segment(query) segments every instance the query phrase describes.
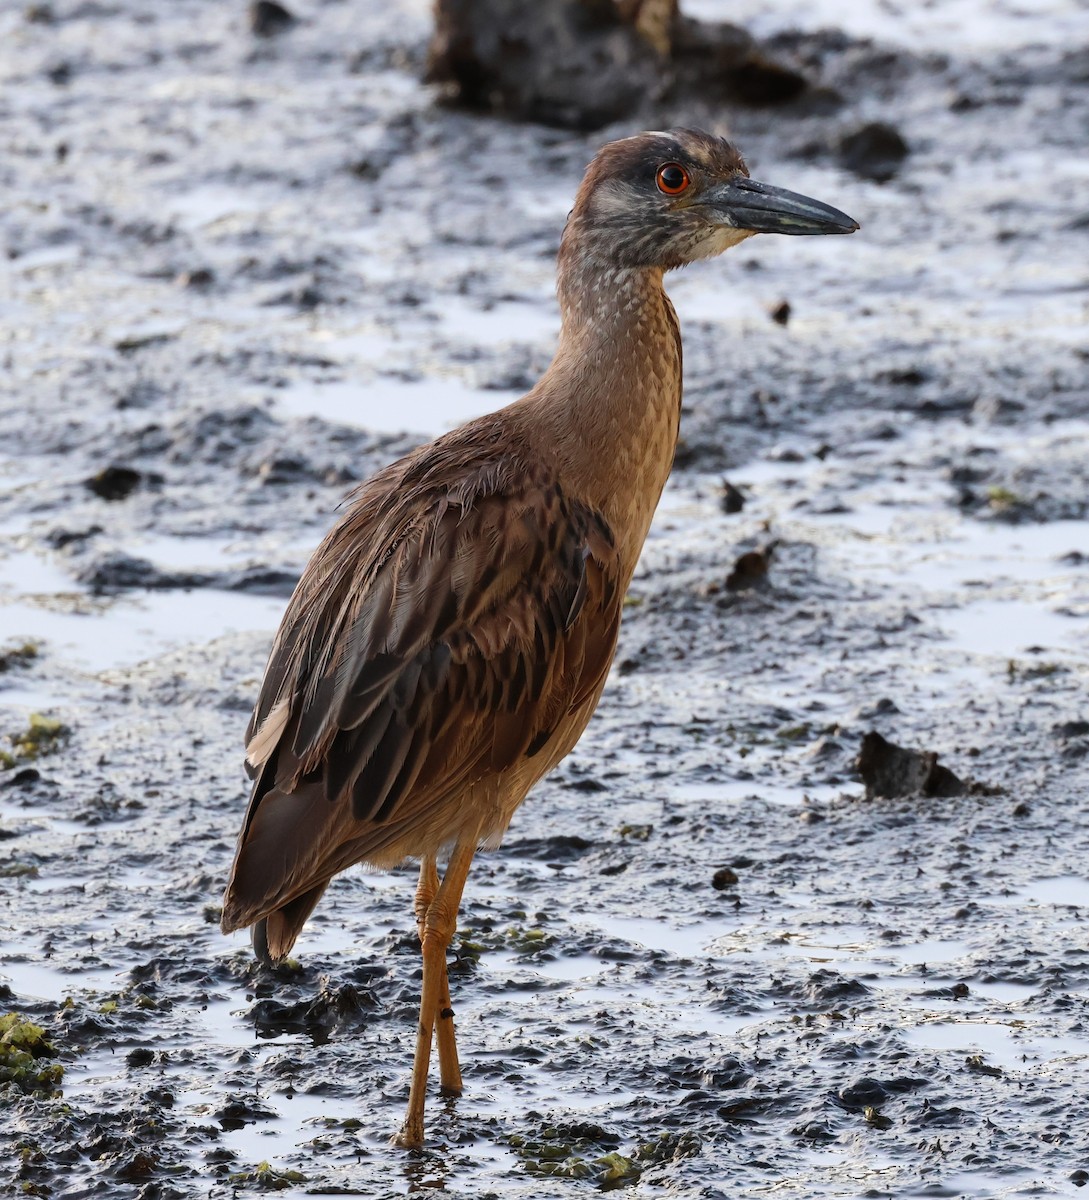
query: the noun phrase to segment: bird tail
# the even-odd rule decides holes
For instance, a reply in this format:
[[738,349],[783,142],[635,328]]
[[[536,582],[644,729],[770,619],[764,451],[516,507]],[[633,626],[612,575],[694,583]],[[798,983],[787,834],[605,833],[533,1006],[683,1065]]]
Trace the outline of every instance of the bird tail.
[[325,881],[259,920],[252,927],[252,943],[255,956],[260,962],[269,965],[279,962],[288,955],[305,923],[326,889],[329,881]]

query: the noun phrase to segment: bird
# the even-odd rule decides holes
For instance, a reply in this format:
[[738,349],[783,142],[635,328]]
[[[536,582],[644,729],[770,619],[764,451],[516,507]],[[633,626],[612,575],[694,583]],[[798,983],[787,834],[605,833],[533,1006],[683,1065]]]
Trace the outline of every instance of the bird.
[[425,1098],[434,1037],[443,1095],[462,1094],[446,958],[469,868],[479,848],[496,848],[526,793],[573,749],[598,704],[616,648],[624,599],[674,458],[679,431],[683,349],[677,317],[663,286],[664,272],[717,255],[755,234],[818,235],[854,233],[858,222],[825,203],[752,179],[737,148],[725,138],[693,129],[644,132],[603,145],[586,170],[562,234],[557,263],[557,292],[562,321],[555,357],[526,396],[420,446],[358,486],[302,573],[275,638],[246,736],[246,765],[253,783],[224,897],[223,933],[251,927],[254,953],[265,964],[283,960],[334,876],[358,863],[381,869],[418,861],[415,916],[422,957],[421,1001],[407,1111],[394,1143],[411,1150],[423,1146]]

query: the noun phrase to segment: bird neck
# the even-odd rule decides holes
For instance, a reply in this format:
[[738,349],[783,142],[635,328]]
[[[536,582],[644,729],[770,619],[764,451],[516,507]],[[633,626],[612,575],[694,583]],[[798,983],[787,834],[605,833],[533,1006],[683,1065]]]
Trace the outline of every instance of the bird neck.
[[598,509],[608,521],[633,570],[672,464],[678,436],[682,382],[681,340],[675,312],[665,292],[660,269],[617,269],[569,259],[562,263],[558,289],[563,321],[558,349],[549,369],[524,402],[539,430],[543,426],[564,489]]

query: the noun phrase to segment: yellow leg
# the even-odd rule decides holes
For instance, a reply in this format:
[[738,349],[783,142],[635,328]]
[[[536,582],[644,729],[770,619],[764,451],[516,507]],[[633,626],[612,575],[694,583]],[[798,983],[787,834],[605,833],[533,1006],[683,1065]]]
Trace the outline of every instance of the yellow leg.
[[404,1124],[395,1141],[404,1148],[420,1148],[424,1139],[424,1107],[433,1029],[440,1010],[440,1001],[448,998],[448,989],[443,986],[446,975],[446,953],[456,927],[458,907],[477,844],[477,835],[475,829],[472,838],[460,840],[451,855],[442,883],[425,913],[422,938],[423,977],[420,1016],[408,1108]]
[[[448,977],[446,958],[444,953],[442,964],[438,1007],[434,1017],[440,1067],[440,1087],[443,1094],[449,1096],[459,1096],[462,1091],[462,1080],[456,1046],[454,1019]],[[421,862],[420,873],[415,902],[416,917],[421,945],[424,939],[427,912],[439,890],[439,879],[435,856],[425,856]]]

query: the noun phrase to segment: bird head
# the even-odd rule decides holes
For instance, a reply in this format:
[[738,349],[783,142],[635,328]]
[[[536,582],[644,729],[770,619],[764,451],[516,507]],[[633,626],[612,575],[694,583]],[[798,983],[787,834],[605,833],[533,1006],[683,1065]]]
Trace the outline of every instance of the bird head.
[[751,179],[740,153],[729,141],[696,130],[648,132],[606,144],[589,165],[565,230],[565,249],[609,267],[670,269],[719,254],[757,232],[795,235],[846,234],[858,230],[858,222],[825,203]]

